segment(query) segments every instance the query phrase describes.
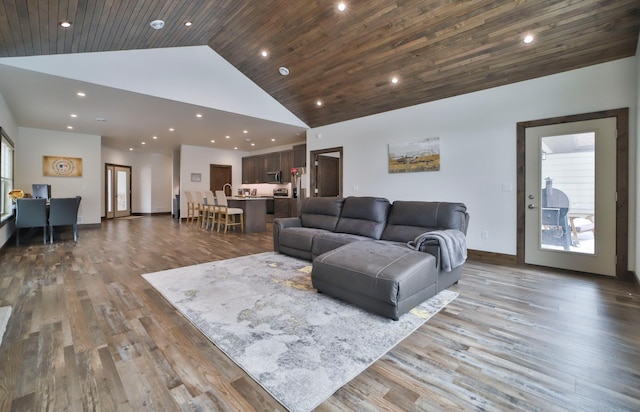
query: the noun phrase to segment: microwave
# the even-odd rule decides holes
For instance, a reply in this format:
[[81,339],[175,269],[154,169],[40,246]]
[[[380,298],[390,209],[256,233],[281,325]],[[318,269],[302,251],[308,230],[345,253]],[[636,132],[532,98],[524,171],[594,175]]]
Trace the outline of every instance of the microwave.
[[274,171],[270,172],[267,172],[267,183],[282,183],[282,173],[279,171]]

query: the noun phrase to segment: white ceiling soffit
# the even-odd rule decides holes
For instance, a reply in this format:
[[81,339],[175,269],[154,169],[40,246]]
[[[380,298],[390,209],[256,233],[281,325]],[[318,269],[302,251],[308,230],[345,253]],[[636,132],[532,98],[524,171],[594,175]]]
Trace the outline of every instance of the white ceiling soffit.
[[229,112],[301,127],[308,128],[308,126],[209,47],[205,46],[191,46],[187,47],[65,54],[37,56],[1,58],[0,63],[15,67],[82,81]]

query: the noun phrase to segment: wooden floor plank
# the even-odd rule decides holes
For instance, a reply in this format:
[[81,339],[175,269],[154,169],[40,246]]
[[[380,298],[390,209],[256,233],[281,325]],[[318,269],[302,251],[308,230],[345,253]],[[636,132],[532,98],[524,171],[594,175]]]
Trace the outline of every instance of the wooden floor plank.
[[[78,244],[70,240],[43,246],[35,237],[16,248],[11,241],[0,251],[0,304],[14,307],[0,351],[0,411],[49,410],[85,411],[96,410],[229,411],[234,410],[281,410],[285,409],[191,324],[140,276],[146,273],[273,250],[271,232],[248,234],[210,232],[162,215],[129,220],[105,221],[100,229],[82,230]],[[531,267],[503,266],[473,261],[466,262],[460,283],[450,288],[461,295],[377,362],[318,407],[317,411],[441,410],[640,410],[640,292],[637,286],[609,278]]]

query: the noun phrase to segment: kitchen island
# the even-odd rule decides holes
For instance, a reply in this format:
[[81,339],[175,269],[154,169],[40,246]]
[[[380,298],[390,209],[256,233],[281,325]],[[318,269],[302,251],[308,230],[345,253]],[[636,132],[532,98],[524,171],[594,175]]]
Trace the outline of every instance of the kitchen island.
[[249,233],[262,232],[266,230],[266,198],[262,197],[228,197],[227,200],[229,207],[238,208],[242,209],[244,212],[244,229],[245,233]]

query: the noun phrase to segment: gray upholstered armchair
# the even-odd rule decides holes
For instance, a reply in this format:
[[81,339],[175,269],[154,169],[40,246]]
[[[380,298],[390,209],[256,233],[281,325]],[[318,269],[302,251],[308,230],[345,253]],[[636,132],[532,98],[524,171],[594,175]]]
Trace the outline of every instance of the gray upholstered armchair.
[[80,195],[73,198],[51,198],[50,201],[49,220],[50,236],[50,243],[53,243],[53,227],[58,226],[73,226],[73,234],[74,242],[77,242],[78,234],[77,218],[79,206],[81,199]]
[[42,227],[43,231],[43,243],[46,244],[47,218],[46,199],[23,198],[16,200],[16,216],[15,220],[16,234],[16,246],[19,246],[20,232],[20,228],[27,228]]

